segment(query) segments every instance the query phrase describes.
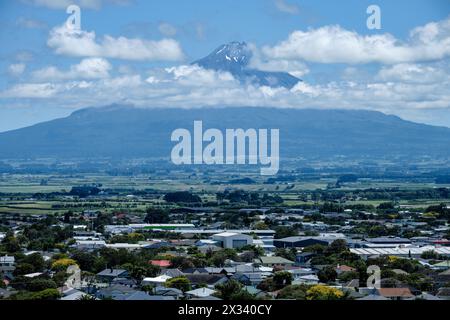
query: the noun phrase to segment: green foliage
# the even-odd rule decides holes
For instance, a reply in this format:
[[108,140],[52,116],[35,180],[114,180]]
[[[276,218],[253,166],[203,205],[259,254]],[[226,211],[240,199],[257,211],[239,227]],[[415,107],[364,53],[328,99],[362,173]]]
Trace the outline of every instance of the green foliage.
[[345,295],[341,290],[334,288],[322,285],[316,285],[311,287],[307,290],[306,295],[307,300],[340,300],[345,298]]
[[242,292],[243,286],[241,283],[235,280],[232,279],[222,284],[217,285],[215,288],[218,291],[217,294],[218,297],[224,300],[230,300],[234,297],[235,297]]
[[335,281],[337,277],[337,273],[334,267],[330,266],[327,266],[319,271],[317,275],[320,281],[320,282],[325,283],[333,282]]
[[184,292],[191,290],[191,284],[188,278],[187,278],[183,276],[179,277],[175,277],[170,279],[166,281],[165,286],[169,288],[175,288],[180,290]]
[[226,260],[229,259],[235,260],[237,256],[236,250],[232,249],[222,249],[224,250],[217,251],[213,253],[209,259],[209,263],[217,267],[223,267],[225,263]]
[[285,248],[277,248],[275,251],[275,255],[281,257],[282,257],[291,261],[295,261],[296,260],[297,250],[294,248],[287,249]]
[[37,292],[20,292],[10,297],[11,300],[56,300],[60,298],[61,296],[58,290],[56,289],[47,289]]
[[201,203],[201,199],[200,197],[189,192],[184,191],[182,192],[175,192],[169,193],[164,196],[164,200],[167,202],[172,203]]
[[424,259],[437,259],[435,260],[439,259],[439,254],[433,250],[427,250],[429,251],[425,251],[421,254],[421,258]]
[[286,286],[291,285],[291,284],[293,280],[293,276],[290,272],[284,271],[279,271],[281,272],[276,272],[273,277],[273,282],[277,290],[285,287]]
[[27,290],[34,292],[41,291],[42,291],[46,289],[56,289],[57,287],[56,283],[52,280],[48,279],[37,278],[32,280],[27,284]]
[[274,228],[275,232],[275,239],[280,239],[293,236],[297,236],[298,234],[298,233],[295,229],[291,227],[278,226]]
[[69,266],[76,265],[77,265],[75,260],[67,258],[62,258],[57,260],[52,263],[52,269],[56,271],[61,271],[66,270]]
[[303,284],[301,285],[290,285],[282,289],[277,296],[277,299],[289,299],[302,300],[306,300],[306,293],[309,287],[309,286]]
[[167,211],[162,209],[154,208],[148,208],[146,217],[144,218],[144,222],[149,223],[155,224],[160,223],[165,223],[169,222],[169,215]]

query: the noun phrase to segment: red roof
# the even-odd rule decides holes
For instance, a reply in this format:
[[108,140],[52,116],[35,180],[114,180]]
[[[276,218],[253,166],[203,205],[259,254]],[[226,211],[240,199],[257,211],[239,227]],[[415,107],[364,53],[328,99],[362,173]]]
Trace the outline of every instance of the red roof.
[[379,291],[379,294],[385,297],[414,297],[414,296],[410,290],[409,288],[381,288],[377,291]]
[[169,267],[171,266],[171,262],[168,260],[150,260],[149,263],[155,266],[164,267]]
[[345,265],[344,265],[337,266],[336,270],[343,272],[349,272],[356,271],[356,269],[352,267]]

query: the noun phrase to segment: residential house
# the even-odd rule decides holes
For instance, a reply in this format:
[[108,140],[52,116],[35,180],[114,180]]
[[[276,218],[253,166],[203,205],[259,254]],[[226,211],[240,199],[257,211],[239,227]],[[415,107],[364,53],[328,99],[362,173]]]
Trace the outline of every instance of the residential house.
[[282,257],[274,256],[264,256],[257,259],[256,258],[255,263],[258,263],[262,265],[262,266],[276,268],[284,269],[295,264],[295,262],[289,260]]
[[185,275],[189,280],[191,283],[193,287],[201,286],[205,286],[205,285],[210,288],[214,288],[216,285],[224,283],[228,281],[228,277],[222,274],[185,274]]
[[164,274],[156,277],[148,277],[143,279],[141,284],[144,285],[153,285],[158,286],[162,285],[168,280],[172,278],[171,276],[165,275]]
[[381,288],[377,290],[378,295],[379,295],[392,300],[403,300],[413,298],[415,297],[409,288]]
[[183,272],[178,269],[164,269],[166,270],[162,270],[161,274],[169,276],[173,278],[176,277],[180,277],[184,275]]
[[102,240],[77,240],[75,244],[73,245],[76,249],[81,250],[95,250],[100,249],[106,247],[106,242]]
[[122,297],[125,295],[130,295],[138,291],[138,290],[128,287],[130,286],[116,285],[112,285],[108,287],[98,290],[95,295],[98,299],[114,299],[117,297]]
[[337,265],[337,267],[335,269],[336,273],[339,275],[343,273],[350,272],[355,272],[356,270],[355,268],[345,265]]
[[450,288],[444,287],[439,289],[437,295],[436,293],[436,297],[437,297],[442,300],[450,300]]
[[174,297],[177,300],[183,297],[183,292],[180,290],[176,288],[169,288],[162,286],[157,286],[159,287],[155,287],[153,291],[155,295],[166,296]]
[[226,248],[241,248],[248,245],[252,245],[253,243],[253,239],[251,236],[239,233],[227,232],[223,232],[214,235],[210,238],[218,243],[221,247]]
[[161,268],[168,268],[173,264],[168,260],[150,260],[149,263],[154,266],[157,266]]
[[216,290],[211,289],[203,287],[204,288],[200,288],[189,291],[186,292],[186,296],[189,298],[205,298],[210,296],[217,292],[216,291]]
[[15,269],[15,258],[12,256],[6,256],[8,255],[0,257],[0,273],[4,273],[4,274],[8,273],[12,273]]
[[242,283],[243,284],[247,286],[256,286],[259,284],[263,281],[263,277],[261,272],[249,272],[247,273],[236,273],[230,278]]
[[109,268],[100,272],[96,275],[99,280],[101,281],[108,282],[108,283],[113,281],[113,279],[118,278],[124,278],[128,277],[128,271],[124,269],[117,269]]

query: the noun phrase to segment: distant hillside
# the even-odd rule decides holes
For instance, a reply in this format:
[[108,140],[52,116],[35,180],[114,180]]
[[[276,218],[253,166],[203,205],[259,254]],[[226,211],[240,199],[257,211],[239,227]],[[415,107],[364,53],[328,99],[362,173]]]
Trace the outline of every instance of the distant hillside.
[[414,123],[377,112],[365,111],[321,110],[304,110],[269,108],[226,108],[188,109],[142,109],[115,105],[101,108],[90,108],[77,111],[68,117],[38,124],[33,126],[0,134],[0,158],[29,158],[44,157],[67,158],[107,157],[124,158],[147,157],[169,157],[173,144],[170,140],[173,129],[186,128],[192,131],[194,120],[202,120],[205,128],[218,128],[222,130],[229,128],[280,128],[280,157],[308,157],[313,156],[328,157],[336,155],[357,156],[405,156],[428,155],[433,157],[450,155],[450,129]]

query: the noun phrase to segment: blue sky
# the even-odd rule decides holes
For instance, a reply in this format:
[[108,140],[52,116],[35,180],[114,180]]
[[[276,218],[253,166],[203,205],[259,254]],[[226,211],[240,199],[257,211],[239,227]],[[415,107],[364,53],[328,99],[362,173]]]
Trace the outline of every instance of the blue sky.
[[[450,0],[370,0],[321,0],[223,0],[219,1],[203,0],[77,0],[0,0],[0,132],[67,115],[79,108],[123,101],[146,107],[163,106],[200,107],[206,105],[269,105],[285,107],[342,108],[361,108],[382,111],[420,122],[450,126],[449,60],[450,54]],[[305,82],[292,92],[274,88],[244,88],[226,75],[192,68],[189,63],[208,54],[219,45],[236,40],[250,43],[255,53],[254,66],[262,69],[290,72],[302,78]],[[65,9],[70,2],[81,6],[81,32],[75,38],[61,29],[68,16]],[[366,7],[376,3],[381,9],[382,30],[368,30]],[[371,50],[373,42],[378,47]]]

